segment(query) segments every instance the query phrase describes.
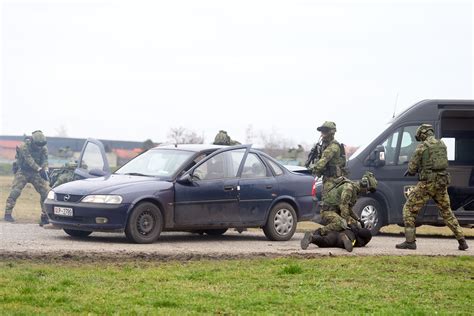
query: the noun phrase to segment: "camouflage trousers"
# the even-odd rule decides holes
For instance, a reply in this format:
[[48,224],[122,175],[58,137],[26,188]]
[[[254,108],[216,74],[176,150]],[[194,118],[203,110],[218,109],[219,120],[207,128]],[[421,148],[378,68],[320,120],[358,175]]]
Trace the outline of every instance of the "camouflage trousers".
[[322,210],[321,213],[322,222],[324,226],[320,228],[320,231],[321,235],[326,235],[328,232],[333,231],[342,231],[349,228],[346,220],[343,218],[341,216],[337,211],[333,210]]
[[40,194],[40,203],[43,214],[44,212],[44,200],[46,199],[49,189],[48,183],[40,177],[39,173],[26,173],[19,170],[15,175],[14,179],[12,184],[11,191],[6,201],[5,214],[11,214],[18,198],[20,196],[23,189],[27,183],[31,183],[34,187],[36,191]]
[[415,187],[410,193],[406,202],[403,208],[403,215],[404,223],[406,228],[415,228],[415,221],[418,213],[425,205],[429,199],[433,199],[437,205],[441,216],[446,224],[454,234],[457,240],[464,238],[463,233],[458,221],[451,210],[449,196],[447,190],[447,183],[442,181],[419,181]]

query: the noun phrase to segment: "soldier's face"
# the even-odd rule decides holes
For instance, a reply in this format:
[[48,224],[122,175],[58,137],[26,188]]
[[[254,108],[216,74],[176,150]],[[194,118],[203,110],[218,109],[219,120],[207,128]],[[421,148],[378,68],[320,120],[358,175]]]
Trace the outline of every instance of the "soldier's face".
[[330,134],[330,130],[326,129],[322,129],[321,132],[321,136],[323,139],[327,139],[328,138]]

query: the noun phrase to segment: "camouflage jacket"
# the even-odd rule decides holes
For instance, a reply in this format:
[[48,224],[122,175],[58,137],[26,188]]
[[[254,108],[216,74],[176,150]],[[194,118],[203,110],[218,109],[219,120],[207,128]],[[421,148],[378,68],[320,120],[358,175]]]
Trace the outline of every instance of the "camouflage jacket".
[[[321,175],[326,176],[333,177],[337,177],[342,175],[340,169],[338,173],[339,166],[339,162],[341,154],[340,144],[335,140],[331,140],[327,145],[323,143],[323,150],[320,159],[318,160],[313,168],[313,172],[316,176],[320,177]],[[333,168],[335,170],[329,170]]]
[[17,147],[17,152],[16,156],[17,164],[20,170],[27,173],[35,173],[39,168],[48,168],[48,152],[46,146],[39,148],[39,150],[33,149],[33,145],[32,145],[30,140],[27,139],[23,144]]
[[357,200],[360,191],[360,187],[358,183],[349,180],[341,177],[342,181],[341,180],[342,184],[337,185],[329,191],[323,199],[323,204],[326,209],[330,210],[339,211],[342,218],[344,218],[348,223],[351,222],[351,218],[357,221],[358,217],[353,211],[352,208],[355,204]]

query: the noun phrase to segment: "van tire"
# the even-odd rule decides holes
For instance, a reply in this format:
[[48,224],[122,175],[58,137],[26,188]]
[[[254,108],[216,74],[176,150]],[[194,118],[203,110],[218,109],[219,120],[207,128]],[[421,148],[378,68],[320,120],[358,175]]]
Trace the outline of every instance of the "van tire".
[[358,199],[353,208],[354,213],[358,215],[364,222],[366,227],[370,230],[373,236],[377,235],[379,232],[381,227],[385,226],[386,220],[385,215],[386,215],[385,211],[377,200],[369,197],[363,197]]

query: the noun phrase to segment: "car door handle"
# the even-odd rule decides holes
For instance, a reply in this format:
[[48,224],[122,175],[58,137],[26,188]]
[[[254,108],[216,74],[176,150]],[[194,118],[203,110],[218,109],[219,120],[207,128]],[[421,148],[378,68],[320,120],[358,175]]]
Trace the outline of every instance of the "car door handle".
[[273,186],[271,185],[266,185],[266,189],[272,189]]
[[230,185],[231,186],[224,186],[224,191],[233,191],[234,190],[234,186]]

